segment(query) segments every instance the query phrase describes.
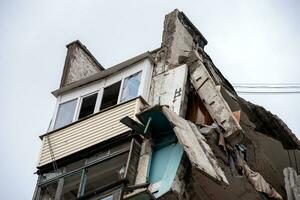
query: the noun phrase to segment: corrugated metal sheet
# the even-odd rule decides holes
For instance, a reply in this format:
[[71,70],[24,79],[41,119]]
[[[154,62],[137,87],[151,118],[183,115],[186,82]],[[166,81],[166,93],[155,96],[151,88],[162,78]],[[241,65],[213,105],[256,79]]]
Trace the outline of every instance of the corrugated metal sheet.
[[51,162],[52,162],[51,153],[47,139],[49,138],[51,147],[55,160],[57,160],[87,148],[104,141],[121,134],[130,129],[118,121],[123,117],[128,116],[135,119],[135,114],[138,110],[138,108],[141,104],[140,99],[136,99],[120,105],[106,111],[102,112],[84,120],[62,129],[60,129],[48,135],[43,137],[43,143],[40,158],[38,164],[38,168]]

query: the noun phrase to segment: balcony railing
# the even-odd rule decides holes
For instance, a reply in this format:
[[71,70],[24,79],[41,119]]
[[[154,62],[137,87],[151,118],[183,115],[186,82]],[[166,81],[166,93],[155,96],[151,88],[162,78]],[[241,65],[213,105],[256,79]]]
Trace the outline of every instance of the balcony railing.
[[43,135],[41,137],[43,141],[40,156],[37,167],[41,167],[50,163],[54,160],[58,160],[100,143],[124,133],[130,129],[126,126],[120,123],[120,119],[126,116],[133,118],[135,118],[135,114],[144,106],[144,100],[139,97],[120,104],[106,109],[81,120],[75,122],[66,126]]

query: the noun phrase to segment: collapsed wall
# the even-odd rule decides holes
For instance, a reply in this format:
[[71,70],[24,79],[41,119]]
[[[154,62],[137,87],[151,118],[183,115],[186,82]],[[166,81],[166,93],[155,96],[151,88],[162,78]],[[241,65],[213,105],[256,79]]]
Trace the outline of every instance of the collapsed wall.
[[[177,175],[170,192],[159,199],[267,199],[286,199],[286,195],[283,172],[284,167],[294,167],[299,175],[300,167],[300,142],[283,121],[262,107],[246,101],[237,95],[233,87],[221,73],[204,50],[207,41],[199,31],[188,19],[184,14],[176,9],[165,17],[165,21],[161,48],[152,52],[156,65],[152,78],[161,84],[164,78],[163,74],[185,64],[189,67],[189,77],[186,81],[186,87],[183,94],[182,107],[179,112],[181,117],[191,121],[197,126],[205,137],[227,178],[229,184],[225,186],[218,183],[204,174],[196,173],[188,159],[182,159],[181,166],[182,170]],[[229,145],[235,151],[239,148],[244,149],[245,154],[241,164],[238,159],[233,163],[227,152],[230,152]],[[159,97],[162,93],[153,82],[151,88],[152,101],[149,103],[153,105],[161,103]],[[199,98],[200,103],[196,104],[191,96]],[[225,136],[224,144],[220,143],[220,135]],[[198,55],[191,60],[191,54]],[[193,75],[196,70],[200,70],[197,75]],[[193,101],[193,107],[188,105]],[[224,115],[225,110],[230,113]],[[201,81],[205,75],[205,80]],[[187,116],[197,116],[192,118]],[[206,84],[207,88],[202,87]]]

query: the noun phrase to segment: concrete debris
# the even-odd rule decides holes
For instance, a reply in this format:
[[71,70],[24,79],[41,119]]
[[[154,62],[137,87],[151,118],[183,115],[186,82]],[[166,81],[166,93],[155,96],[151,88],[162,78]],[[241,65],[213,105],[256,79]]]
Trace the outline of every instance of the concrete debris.
[[173,123],[174,127],[174,131],[180,143],[183,147],[192,165],[196,168],[220,182],[227,184],[229,184],[223,171],[219,166],[213,153],[210,147],[206,142],[205,138],[201,134],[197,127],[194,124],[187,121],[180,117],[175,113],[171,111],[168,108],[164,107],[162,109],[164,114],[166,115],[169,120]]
[[277,116],[268,111],[264,108],[258,105],[256,105],[239,97],[239,102],[243,110],[247,115],[252,122],[255,123],[256,129],[256,130],[276,139],[281,142],[284,148],[287,149],[299,149],[300,151],[300,142],[293,132],[289,129],[287,125]]
[[187,63],[189,67],[189,72],[191,77],[191,81],[196,91],[202,100],[207,109],[212,117],[225,130],[224,136],[230,138],[234,138],[234,140],[237,140],[239,134],[242,134],[242,129],[239,124],[235,116],[233,115],[231,110],[227,103],[222,96],[219,90],[217,89],[215,84],[209,73],[205,67],[200,56],[197,51],[191,51],[188,59]]
[[283,199],[279,193],[266,181],[265,180],[260,173],[252,171],[247,164],[245,164],[241,167],[243,167],[243,171],[244,175],[248,178],[249,181],[254,187],[257,191],[265,193],[271,198],[279,200],[281,200]]
[[288,167],[283,170],[285,185],[285,187],[287,195],[287,200],[300,200],[300,175],[297,175],[297,173],[293,168],[289,167]]

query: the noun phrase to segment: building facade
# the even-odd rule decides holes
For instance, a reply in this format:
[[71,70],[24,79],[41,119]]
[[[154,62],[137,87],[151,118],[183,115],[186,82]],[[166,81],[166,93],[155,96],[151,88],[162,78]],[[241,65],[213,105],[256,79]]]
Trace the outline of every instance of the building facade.
[[165,16],[162,44],[158,49],[141,54],[112,67],[105,69],[79,40],[67,45],[67,54],[59,89],[51,92],[57,99],[53,116],[47,133],[41,135],[42,145],[38,160],[37,169],[38,178],[33,200],[68,200],[72,199],[109,200],[130,199],[134,200],[161,199],[278,199],[292,198],[296,194],[293,190],[294,186],[285,184],[283,169],[287,167],[294,172],[296,177],[300,166],[300,143],[296,137],[280,119],[261,107],[246,101],[238,96],[233,88],[216,67],[204,50],[207,40],[183,13],[177,9]]

